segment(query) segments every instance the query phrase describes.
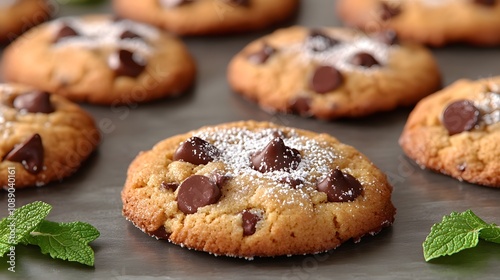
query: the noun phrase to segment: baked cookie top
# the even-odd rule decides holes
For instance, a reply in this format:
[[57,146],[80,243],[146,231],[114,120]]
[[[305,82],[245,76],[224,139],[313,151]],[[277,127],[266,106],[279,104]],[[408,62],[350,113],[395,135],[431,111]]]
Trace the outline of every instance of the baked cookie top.
[[405,106],[414,104],[423,97],[438,89],[441,82],[439,70],[431,53],[423,47],[412,44],[398,44],[397,39],[392,33],[386,32],[370,35],[355,30],[340,28],[327,28],[313,29],[297,26],[289,28],[282,29],[251,43],[233,58],[228,69],[228,80],[234,90],[251,100],[255,100],[264,110],[294,113],[304,116],[312,116],[323,119],[333,119],[343,117],[362,117],[376,112],[392,110],[398,106]]
[[337,15],[349,25],[370,31],[390,29],[395,31],[401,38],[436,46],[442,46],[446,44],[463,42],[483,46],[491,46],[500,44],[500,1],[496,0],[339,0],[337,4]]
[[100,141],[100,135],[91,116],[75,104],[60,96],[53,95],[24,86],[9,84],[0,84],[0,173],[0,187],[8,188],[9,170],[15,169],[15,189],[36,186],[42,186],[52,181],[59,181],[75,172],[81,164],[95,149]]
[[49,19],[54,9],[49,0],[2,0],[0,3],[0,43],[9,42],[15,39],[30,28]]
[[141,1],[127,0],[114,0],[113,4],[115,12],[120,16],[152,24],[177,34],[188,35],[222,34],[233,33],[238,33],[262,29],[272,25],[283,21],[291,16],[298,7],[299,0],[275,0],[271,1],[265,0],[145,0]]
[[269,256],[316,253],[331,249],[350,239],[357,240],[367,234],[374,234],[393,223],[395,209],[391,202],[392,188],[387,181],[386,176],[365,157],[352,147],[340,143],[331,136],[263,122],[246,121],[207,127],[161,141],[150,150],[139,154],[129,167],[127,179],[122,194],[124,216],[142,230],[150,235],[190,248],[215,254],[251,258],[255,256]]
[[411,113],[400,138],[400,144],[407,155],[422,166],[451,176],[460,180],[491,187],[500,187],[500,77],[475,81],[460,80],[439,92],[422,100]]
[[182,42],[154,27],[105,15],[61,18],[34,28],[6,49],[3,59],[3,72],[6,80],[28,84],[47,91],[65,96],[71,100],[88,102],[98,104],[131,104],[181,94],[192,84],[195,74],[195,67],[193,59]]

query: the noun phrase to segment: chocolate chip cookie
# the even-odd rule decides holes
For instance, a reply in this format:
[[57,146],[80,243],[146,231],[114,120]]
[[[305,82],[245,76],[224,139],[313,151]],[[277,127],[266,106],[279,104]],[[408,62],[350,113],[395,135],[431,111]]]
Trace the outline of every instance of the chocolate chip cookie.
[[283,21],[290,17],[298,7],[299,0],[275,0],[271,1],[267,0],[145,0],[141,1],[129,0],[114,0],[113,5],[116,12],[120,16],[155,25],[177,34],[188,35],[222,34],[233,33],[238,33],[262,29]]
[[376,234],[383,228],[392,225],[395,213],[391,200],[392,189],[383,173],[355,149],[339,142],[331,136],[263,122],[248,121],[206,127],[161,141],[148,151],[140,153],[130,166],[122,196],[124,216],[144,232],[159,239],[166,239],[175,244],[217,255],[251,258],[258,256],[270,256],[317,253],[332,249],[351,239],[357,241],[366,234]]
[[441,46],[451,43],[467,43],[482,46],[492,46],[500,44],[500,0],[494,0],[338,0],[337,5],[337,15],[349,25],[355,26],[367,31],[382,30],[394,30],[401,38],[436,46]]
[[431,169],[464,181],[491,187],[500,187],[500,77],[475,81],[463,80],[458,81],[443,90],[424,99],[415,107],[408,120],[400,139],[400,144],[407,155],[423,167]]
[[47,0],[2,0],[0,3],[0,43],[3,43],[12,41],[30,28],[49,19],[55,7]]
[[37,186],[42,186],[53,181],[59,181],[75,172],[86,158],[95,150],[100,141],[100,135],[95,125],[92,117],[77,105],[60,96],[50,94],[24,86],[8,84],[0,84],[0,129],[1,133],[0,150],[0,187],[5,188],[10,187],[12,171],[14,169],[14,184],[16,189]]
[[187,90],[193,82],[195,74],[195,67],[193,59],[182,42],[154,27],[105,15],[61,18],[32,29],[6,49],[3,59],[3,73],[6,80],[31,85],[42,90],[61,95],[75,101],[106,105],[133,104],[181,94]]
[[399,43],[397,38],[391,31],[368,35],[354,30],[338,28],[329,28],[313,29],[296,26],[290,28],[282,29],[251,43],[232,59],[228,71],[228,79],[233,89],[247,98],[255,101],[265,110],[272,112],[281,112],[294,113],[307,117],[311,116],[322,119],[333,119],[343,117],[361,117],[377,112],[391,110],[399,106],[411,105],[440,87],[441,81],[439,69],[431,53],[423,47],[412,44]]

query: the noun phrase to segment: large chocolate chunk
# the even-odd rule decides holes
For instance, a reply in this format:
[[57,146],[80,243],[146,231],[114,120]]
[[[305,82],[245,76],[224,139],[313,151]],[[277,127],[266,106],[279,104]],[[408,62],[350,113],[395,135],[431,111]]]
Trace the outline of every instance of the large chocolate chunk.
[[460,100],[452,103],[447,106],[443,113],[442,118],[442,122],[444,126],[448,131],[450,136],[459,133],[472,130],[479,121],[480,111],[474,105],[471,101],[467,100]]
[[56,42],[62,39],[63,38],[70,37],[74,37],[79,36],[78,32],[71,27],[65,24],[60,28],[54,39],[54,42]]
[[310,88],[316,92],[321,94],[329,92],[334,90],[341,86],[343,79],[342,74],[335,68],[331,66],[319,66],[314,72],[310,81]]
[[119,49],[114,55],[116,59],[116,65],[113,65],[115,71],[118,76],[122,76],[135,77],[139,76],[145,69],[147,63],[145,59],[138,54],[124,49]]
[[34,134],[33,136],[24,142],[19,145],[15,146],[4,158],[4,160],[21,163],[28,172],[32,174],[37,174],[42,171],[43,166],[44,154],[44,149],[42,144],[42,140],[39,134]]
[[369,68],[375,65],[380,65],[378,61],[370,54],[365,52],[360,52],[356,54],[355,54],[350,61],[353,65]]
[[13,102],[13,107],[21,111],[25,111],[31,113],[43,113],[48,114],[54,112],[54,108],[50,100],[50,96],[47,92],[39,91],[34,91],[27,93],[23,94],[16,97]]
[[247,57],[249,61],[257,65],[264,64],[269,58],[272,55],[277,51],[272,47],[266,44],[264,44],[260,50],[254,53],[252,53]]
[[221,191],[214,181],[209,178],[205,176],[197,175],[193,175],[181,183],[178,190],[178,194],[177,201],[178,207],[183,213],[187,214],[191,214],[195,213],[201,207],[216,203],[220,199],[221,195]]
[[252,235],[256,232],[256,225],[260,218],[259,216],[245,209],[242,213],[243,236],[247,236]]
[[284,144],[283,140],[279,137],[275,137],[263,150],[256,153],[251,157],[251,164],[252,168],[263,173],[275,171],[286,171],[293,170],[297,169],[299,164],[301,160],[300,152],[297,150],[289,147]]
[[310,47],[314,52],[322,52],[327,50],[331,48],[339,43],[339,41],[325,34],[323,31],[314,29],[312,30],[311,30],[307,39]]
[[191,137],[180,145],[175,152],[173,158],[176,161],[183,161],[198,165],[202,164],[206,164],[212,161],[220,155],[220,151],[216,147],[202,139],[198,137]]
[[329,202],[347,202],[352,201],[362,193],[363,188],[359,181],[351,175],[343,172],[339,169],[335,169],[322,181],[317,184],[318,191],[326,193]]

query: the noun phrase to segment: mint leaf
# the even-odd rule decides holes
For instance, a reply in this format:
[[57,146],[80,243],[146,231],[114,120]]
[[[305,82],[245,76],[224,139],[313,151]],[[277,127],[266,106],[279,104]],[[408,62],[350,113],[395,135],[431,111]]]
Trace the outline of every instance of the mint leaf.
[[426,261],[439,257],[449,255],[474,247],[478,244],[480,238],[492,242],[500,243],[500,229],[494,224],[488,224],[474,214],[470,209],[462,213],[458,213],[454,212],[449,215],[444,217],[441,223],[433,225],[429,234],[423,244],[424,256]]
[[39,246],[43,254],[48,254],[53,258],[57,258],[65,260],[74,261],[87,265],[92,266],[94,265],[94,252],[88,243],[96,239],[100,234],[98,230],[89,224],[81,222],[63,223],[58,223],[47,221],[42,221],[39,226],[24,239],[24,242],[30,244]]
[[0,223],[0,243],[3,244],[0,251],[1,255],[5,254],[5,245],[12,245],[16,245],[34,229],[49,213],[52,207],[48,204],[43,202],[38,201],[26,205],[15,210],[12,215],[4,219]]

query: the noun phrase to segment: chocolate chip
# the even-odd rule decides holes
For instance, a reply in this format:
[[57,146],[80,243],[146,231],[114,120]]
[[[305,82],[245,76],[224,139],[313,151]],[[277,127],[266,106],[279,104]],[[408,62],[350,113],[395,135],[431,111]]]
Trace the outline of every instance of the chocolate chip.
[[256,225],[259,220],[260,222],[260,217],[257,215],[245,209],[242,213],[243,236],[247,236],[252,235],[256,232]]
[[267,172],[278,171],[286,171],[293,170],[297,169],[299,164],[301,160],[300,152],[297,150],[289,147],[284,144],[283,140],[279,137],[275,137],[263,150],[256,153],[251,157],[251,164],[252,168],[263,173]]
[[209,178],[205,176],[197,175],[193,175],[181,183],[178,190],[178,194],[177,201],[178,207],[183,213],[188,214],[193,214],[201,207],[216,203],[220,199],[221,195],[221,191],[213,181]]
[[355,54],[350,61],[350,63],[357,66],[361,66],[367,68],[369,68],[375,65],[380,65],[378,61],[370,54],[365,52],[361,52],[356,54]]
[[221,188],[230,178],[230,176],[224,175],[218,172],[215,172],[210,175],[210,179],[215,182],[218,187]]
[[163,190],[169,190],[174,191],[178,188],[179,184],[175,183],[172,183],[162,182],[160,186],[160,189]]
[[179,6],[193,2],[193,0],[160,0],[160,5],[165,8],[171,8]]
[[358,180],[351,175],[347,173],[345,173],[338,169],[335,169],[322,181],[317,184],[318,191],[326,193],[329,202],[347,202],[352,201],[362,193],[362,186]]
[[472,1],[476,4],[487,6],[495,6],[497,1],[495,0],[474,0]]
[[310,88],[318,93],[326,93],[334,90],[341,86],[343,79],[342,74],[335,68],[331,66],[319,66],[315,71],[312,76],[310,83]]
[[304,181],[300,179],[295,179],[288,177],[284,177],[286,178],[283,178],[278,182],[289,185],[291,188],[295,189],[299,186],[305,183],[304,182]]
[[471,101],[467,100],[460,100],[452,103],[447,106],[443,113],[442,118],[442,122],[444,126],[448,131],[450,136],[459,133],[472,130],[478,122],[480,113],[478,109],[474,105]]
[[264,44],[262,48],[258,51],[254,53],[252,53],[247,57],[249,61],[253,63],[258,65],[263,64],[268,60],[270,56],[274,54],[276,51],[274,48],[266,44]]
[[393,30],[384,30],[374,34],[373,37],[377,40],[388,45],[394,45],[399,43],[399,39],[396,32]]
[[115,71],[118,76],[123,76],[136,77],[140,75],[144,70],[147,64],[145,59],[138,54],[125,49],[121,49],[114,53],[113,62],[111,66]]
[[155,237],[159,239],[168,239],[170,235],[166,230],[164,226],[160,226],[158,229],[148,233],[151,236]]
[[389,20],[395,17],[401,13],[401,8],[397,5],[393,4],[389,4],[385,2],[381,2],[380,5],[380,15],[382,20]]
[[249,6],[250,2],[250,0],[225,0],[226,3],[237,6]]
[[312,116],[312,114],[310,110],[312,101],[311,98],[307,97],[300,96],[290,102],[289,109],[293,114],[297,114],[304,117],[308,117]]
[[309,47],[315,52],[322,52],[327,50],[338,44],[340,41],[337,40],[332,38],[324,33],[323,31],[314,29],[310,31],[308,38],[307,37]]
[[34,134],[33,136],[24,142],[19,145],[15,146],[4,158],[4,160],[21,163],[28,172],[32,174],[37,174],[42,171],[44,156],[44,149],[42,144],[42,140],[39,134]]
[[43,113],[48,114],[54,112],[54,108],[50,100],[50,96],[47,92],[39,91],[34,91],[27,93],[23,94],[16,97],[13,102],[13,107],[21,111],[25,111],[31,113]]
[[134,38],[142,39],[142,37],[135,33],[131,31],[127,30],[125,31],[120,35],[120,39],[136,39]]
[[191,137],[180,145],[175,152],[173,158],[176,161],[180,160],[191,163],[197,165],[206,164],[212,161],[220,155],[220,151],[216,147],[202,139],[198,137]]
[[56,35],[54,41],[56,42],[62,39],[62,38],[79,36],[78,32],[76,31],[71,27],[65,24],[66,25],[62,26]]

